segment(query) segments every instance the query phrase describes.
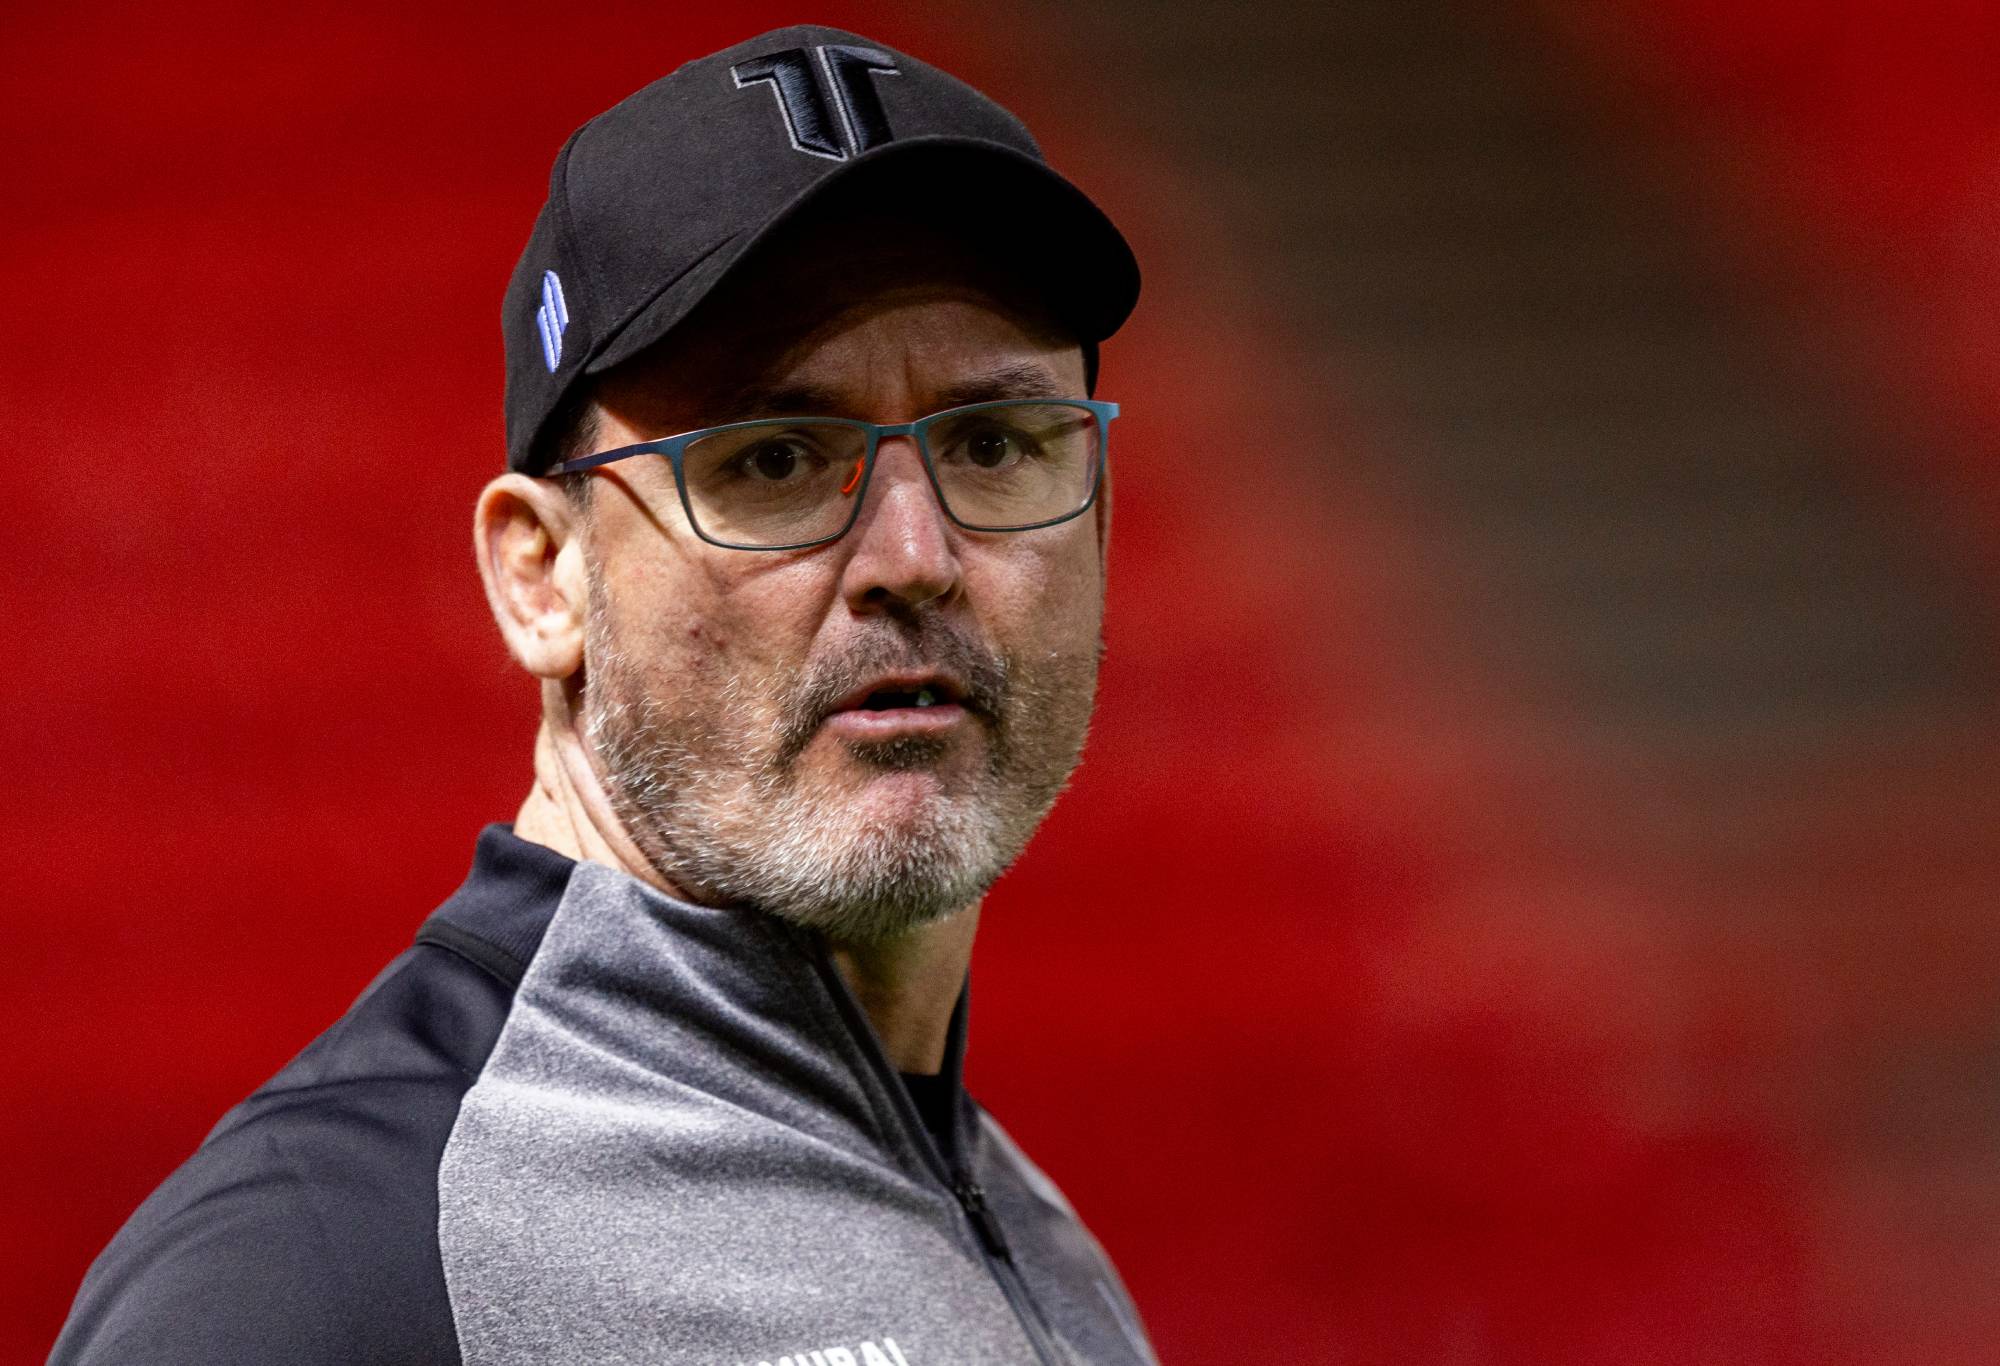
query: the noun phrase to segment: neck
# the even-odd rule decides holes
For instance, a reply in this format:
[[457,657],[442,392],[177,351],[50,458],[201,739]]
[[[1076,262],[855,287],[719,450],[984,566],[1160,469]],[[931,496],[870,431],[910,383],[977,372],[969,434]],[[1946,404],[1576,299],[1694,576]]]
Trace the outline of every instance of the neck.
[[862,945],[830,944],[833,961],[869,1018],[890,1061],[902,1072],[936,1074],[943,1066],[950,1020],[968,969],[980,910],[977,904],[890,941]]
[[[942,1068],[950,1019],[969,964],[978,917],[978,903],[891,941],[862,944],[830,943],[832,960],[868,1017],[891,1063],[904,1072],[934,1074]],[[536,737],[533,786],[515,818],[515,834],[570,857],[614,867],[681,901],[694,900],[652,865],[618,820],[584,744],[572,727],[552,725],[545,717]]]

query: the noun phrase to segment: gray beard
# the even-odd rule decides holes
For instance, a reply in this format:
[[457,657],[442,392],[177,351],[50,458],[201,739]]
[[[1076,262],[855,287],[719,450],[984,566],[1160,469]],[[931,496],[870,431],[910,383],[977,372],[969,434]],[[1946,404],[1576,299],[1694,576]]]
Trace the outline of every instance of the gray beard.
[[[1098,660],[1050,658],[1033,669],[980,649],[933,616],[888,622],[861,647],[811,666],[783,688],[774,735],[740,676],[728,675],[703,695],[667,700],[646,691],[636,662],[614,645],[604,593],[593,575],[586,632],[585,736],[598,758],[613,809],[638,847],[662,877],[702,904],[753,907],[846,944],[891,940],[978,901],[1024,848],[1079,764],[1093,702]],[[836,700],[883,671],[921,667],[945,668],[967,681],[966,707],[986,730],[986,760],[968,790],[932,796],[917,814],[887,820],[871,816],[846,794],[815,790],[797,764]],[[859,763],[886,771],[928,768],[946,756],[947,743],[916,735],[848,747]]]

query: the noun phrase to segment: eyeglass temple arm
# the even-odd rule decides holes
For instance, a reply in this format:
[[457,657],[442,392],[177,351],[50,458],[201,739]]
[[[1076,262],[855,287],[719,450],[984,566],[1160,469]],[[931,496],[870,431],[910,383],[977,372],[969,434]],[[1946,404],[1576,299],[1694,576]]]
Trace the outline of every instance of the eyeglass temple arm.
[[551,467],[547,472],[547,476],[579,472],[633,456],[650,453],[672,454],[671,447],[674,443],[670,440],[622,447],[564,461]]

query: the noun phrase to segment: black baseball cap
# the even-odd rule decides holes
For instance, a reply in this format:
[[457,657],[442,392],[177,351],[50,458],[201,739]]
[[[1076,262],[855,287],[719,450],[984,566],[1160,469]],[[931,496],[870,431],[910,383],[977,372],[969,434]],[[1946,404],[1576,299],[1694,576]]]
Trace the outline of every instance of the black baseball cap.
[[781,28],[684,65],[589,121],[572,135],[555,159],[548,196],[505,295],[506,415],[509,469],[534,473],[545,428],[582,377],[603,372],[661,340],[742,261],[810,207],[828,202],[833,188],[866,195],[872,208],[902,203],[931,226],[963,226],[982,252],[1003,253],[1025,278],[1045,283],[1048,308],[1083,344],[1094,373],[1096,345],[1122,325],[1137,300],[1139,267],[1121,234],[1087,196],[1049,167],[1022,121],[973,88],[941,70],[859,35],[823,26]]

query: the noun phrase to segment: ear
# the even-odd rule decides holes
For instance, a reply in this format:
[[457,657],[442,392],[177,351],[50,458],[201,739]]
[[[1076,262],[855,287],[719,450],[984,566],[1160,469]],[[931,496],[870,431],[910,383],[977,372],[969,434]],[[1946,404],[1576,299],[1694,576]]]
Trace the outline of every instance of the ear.
[[580,513],[557,482],[510,472],[493,480],[481,492],[475,510],[475,552],[491,610],[512,657],[531,674],[546,680],[564,680],[582,668],[587,596]]

